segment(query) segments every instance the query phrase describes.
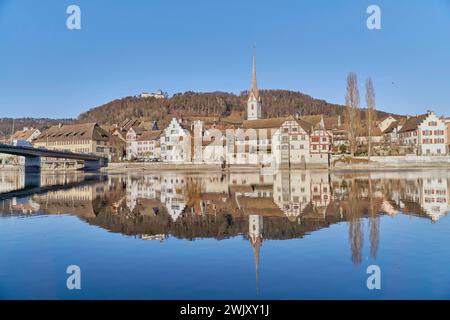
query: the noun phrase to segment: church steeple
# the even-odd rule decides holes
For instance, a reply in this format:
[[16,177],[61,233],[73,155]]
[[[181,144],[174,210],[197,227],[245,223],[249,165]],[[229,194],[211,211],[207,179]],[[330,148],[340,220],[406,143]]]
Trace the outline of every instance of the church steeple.
[[252,72],[252,81],[247,104],[247,120],[255,120],[261,118],[261,99],[258,88],[257,84],[256,69],[256,60],[255,47],[253,47],[253,51]]
[[253,47],[253,54],[252,73],[252,83],[250,92],[254,95],[257,100],[259,100],[259,93],[257,84],[256,71],[256,60],[255,47]]

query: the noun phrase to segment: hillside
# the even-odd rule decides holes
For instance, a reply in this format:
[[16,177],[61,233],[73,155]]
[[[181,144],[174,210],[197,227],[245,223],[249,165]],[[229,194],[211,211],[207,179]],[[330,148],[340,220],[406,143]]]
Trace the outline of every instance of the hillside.
[[[232,113],[242,118],[245,116],[245,109],[247,98],[247,92],[243,92],[239,95],[222,92],[199,93],[193,92],[178,93],[167,99],[128,97],[112,101],[81,114],[78,119],[79,122],[96,122],[104,124],[110,124],[119,123],[128,118],[143,118],[151,120],[157,120],[166,124],[170,118],[174,116],[190,117],[194,116],[211,117],[225,117]],[[277,117],[291,114],[308,115],[323,114],[328,116],[337,115],[343,115],[343,106],[329,103],[323,100],[315,99],[302,93],[285,90],[260,90],[263,102],[263,117]],[[379,118],[388,114],[384,112],[379,112]]]

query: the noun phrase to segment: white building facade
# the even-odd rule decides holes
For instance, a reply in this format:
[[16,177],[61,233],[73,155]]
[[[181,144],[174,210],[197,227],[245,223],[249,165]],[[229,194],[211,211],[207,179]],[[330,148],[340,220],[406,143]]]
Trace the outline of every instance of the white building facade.
[[414,117],[408,119],[405,124],[399,132],[399,139],[402,145],[414,147],[417,155],[438,156],[448,155],[447,136],[447,128],[445,122],[435,115],[433,112],[430,111],[426,114]]
[[173,118],[167,127],[163,131],[160,139],[161,153],[161,161],[169,163],[191,163],[192,159],[192,148],[191,144],[192,136],[190,131],[183,127],[179,121],[175,118]]
[[131,127],[127,132],[126,139],[127,146],[126,150],[127,160],[133,160],[135,159],[140,160],[160,160],[161,157],[160,140],[161,131],[140,131]]

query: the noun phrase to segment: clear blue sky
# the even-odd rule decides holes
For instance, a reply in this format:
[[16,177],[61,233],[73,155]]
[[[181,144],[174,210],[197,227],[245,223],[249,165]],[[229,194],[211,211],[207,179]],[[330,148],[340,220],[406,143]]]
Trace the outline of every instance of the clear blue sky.
[[[390,112],[416,114],[431,108],[439,114],[449,114],[450,96],[450,0],[424,0],[368,1],[361,0],[267,1],[229,0],[225,1],[195,0],[110,1],[104,0],[48,0],[40,2],[33,0],[0,0],[0,116],[73,117],[86,110],[114,99],[160,88],[171,94],[184,91],[224,91],[238,93],[250,86],[251,54],[253,43],[257,48],[258,81],[261,88],[297,90],[326,101],[343,104],[345,95],[345,79],[348,72],[353,71],[359,75],[361,98],[364,102],[364,79],[370,75],[374,81],[379,108]],[[378,4],[382,11],[382,30],[371,31],[366,28],[366,7],[371,4]],[[66,29],[66,7],[71,4],[80,5],[82,13],[82,30],[71,30]]]

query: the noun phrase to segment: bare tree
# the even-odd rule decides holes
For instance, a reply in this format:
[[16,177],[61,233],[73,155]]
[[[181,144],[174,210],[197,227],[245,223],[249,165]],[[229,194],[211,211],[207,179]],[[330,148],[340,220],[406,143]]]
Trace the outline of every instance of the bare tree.
[[366,102],[367,106],[366,113],[366,118],[368,134],[368,159],[370,160],[372,153],[372,139],[373,131],[375,127],[376,123],[376,109],[375,96],[375,92],[372,80],[370,77],[366,81]]
[[360,126],[360,111],[359,106],[360,100],[358,86],[357,76],[354,72],[350,72],[347,77],[347,85],[346,104],[345,115],[346,121],[348,125],[348,136],[350,151],[352,157],[354,156],[356,151],[357,145],[357,139],[359,134]]

